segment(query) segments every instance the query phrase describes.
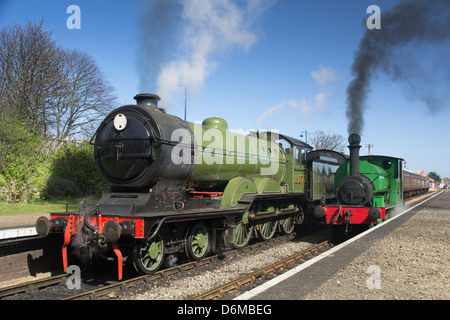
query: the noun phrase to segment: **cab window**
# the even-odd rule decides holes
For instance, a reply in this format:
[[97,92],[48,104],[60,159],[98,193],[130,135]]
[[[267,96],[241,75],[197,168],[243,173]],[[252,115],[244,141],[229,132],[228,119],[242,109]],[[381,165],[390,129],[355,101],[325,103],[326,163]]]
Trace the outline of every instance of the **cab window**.
[[306,151],[308,151],[304,149],[299,147],[295,147],[295,165],[300,166],[305,166],[306,164]]
[[279,139],[277,141],[279,145],[281,150],[284,151],[285,154],[290,154],[291,150],[291,144],[287,141],[284,139]]
[[301,162],[301,149],[299,147],[295,147],[295,164],[299,166],[300,166]]

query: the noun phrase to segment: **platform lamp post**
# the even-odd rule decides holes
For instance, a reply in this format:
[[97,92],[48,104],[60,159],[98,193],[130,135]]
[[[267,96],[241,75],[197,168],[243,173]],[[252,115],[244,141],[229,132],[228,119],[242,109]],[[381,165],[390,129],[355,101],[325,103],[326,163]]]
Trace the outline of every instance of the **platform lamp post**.
[[181,78],[178,84],[178,87],[183,87],[183,86],[185,87],[184,108],[184,119],[186,122],[187,116],[187,86]]
[[307,130],[303,131],[301,131],[300,136],[301,137],[305,137],[305,141],[307,145],[308,142],[307,137]]
[[371,144],[367,144],[365,145],[368,149],[368,154],[370,157],[371,153],[371,148],[375,145]]
[[184,117],[185,122],[187,119],[187,86],[185,83],[185,102]]

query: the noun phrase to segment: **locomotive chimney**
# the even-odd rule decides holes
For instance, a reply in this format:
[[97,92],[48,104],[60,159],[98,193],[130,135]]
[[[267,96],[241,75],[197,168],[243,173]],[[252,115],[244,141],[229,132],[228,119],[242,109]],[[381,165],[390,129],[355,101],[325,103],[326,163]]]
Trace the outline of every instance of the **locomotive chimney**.
[[348,141],[350,145],[348,147],[350,151],[350,173],[351,175],[360,173],[359,172],[359,150],[361,147],[359,144],[361,140],[360,136],[358,134],[354,133],[349,136]]
[[160,101],[161,100],[159,96],[155,94],[141,93],[142,94],[137,94],[134,98],[136,101],[138,106],[156,108],[158,108],[158,101]]

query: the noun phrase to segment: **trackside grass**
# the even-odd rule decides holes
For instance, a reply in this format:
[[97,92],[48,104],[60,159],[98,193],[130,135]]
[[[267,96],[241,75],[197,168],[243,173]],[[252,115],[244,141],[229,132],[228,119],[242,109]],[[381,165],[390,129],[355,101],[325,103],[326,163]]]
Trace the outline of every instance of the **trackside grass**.
[[[77,211],[79,204],[82,199],[67,198],[67,199],[44,200],[40,200],[37,202],[21,202],[11,204],[4,202],[0,202],[0,216],[10,215],[29,214],[41,213],[58,212],[62,212],[66,210],[66,204],[68,204],[68,211]],[[98,199],[93,199],[85,199],[89,202],[94,202]]]

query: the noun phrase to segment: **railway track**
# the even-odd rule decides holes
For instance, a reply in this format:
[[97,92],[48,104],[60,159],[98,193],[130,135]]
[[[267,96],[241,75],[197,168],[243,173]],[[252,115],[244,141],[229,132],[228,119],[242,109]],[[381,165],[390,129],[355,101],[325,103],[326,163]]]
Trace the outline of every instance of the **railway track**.
[[[73,289],[66,288],[66,282],[70,274],[63,274],[55,276],[0,289],[0,299],[14,295],[27,294],[33,294],[38,295],[38,291],[53,286],[58,285],[62,288],[51,294],[51,299],[70,300],[87,300],[98,299],[113,293],[122,292],[139,285],[152,283],[158,280],[166,280],[173,276],[182,274],[191,270],[196,270],[201,271],[202,269],[215,264],[224,259],[228,259],[238,255],[247,254],[270,247],[295,238],[295,234],[281,236],[265,242],[258,242],[250,246],[225,252],[219,255],[211,256],[199,261],[192,261],[181,265],[166,269],[161,270],[152,275],[139,276],[126,280],[85,290],[73,295]],[[49,295],[43,294],[44,298]]]
[[69,275],[70,274],[62,274],[50,277],[32,281],[0,289],[0,299],[11,295],[20,294],[28,292],[33,292],[40,289],[60,284],[65,283]]
[[141,276],[110,285],[102,288],[98,288],[72,296],[63,298],[62,300],[86,300],[97,299],[118,292],[125,292],[131,288],[136,287],[142,284],[147,284],[155,282],[159,280],[166,280],[172,277],[184,274],[192,270],[201,271],[209,266],[213,266],[221,260],[228,259],[241,254],[248,254],[255,251],[270,247],[285,241],[289,241],[295,238],[295,234],[291,234],[289,235],[281,236],[265,242],[258,242],[250,246],[225,252],[222,254],[208,257],[199,261],[192,261],[181,265],[166,269],[160,270],[153,275]]
[[268,266],[253,272],[247,275],[212,290],[195,297],[191,300],[215,300],[229,297],[240,290],[254,283],[259,280],[260,281],[264,278],[271,275],[286,271],[302,263],[318,254],[319,254],[331,247],[332,245],[330,241],[325,241],[321,243],[295,254],[287,258]]

